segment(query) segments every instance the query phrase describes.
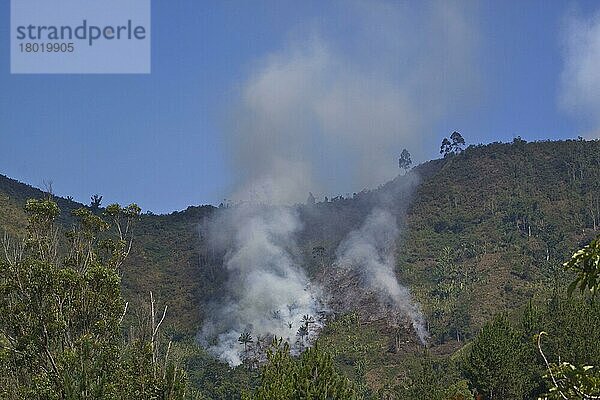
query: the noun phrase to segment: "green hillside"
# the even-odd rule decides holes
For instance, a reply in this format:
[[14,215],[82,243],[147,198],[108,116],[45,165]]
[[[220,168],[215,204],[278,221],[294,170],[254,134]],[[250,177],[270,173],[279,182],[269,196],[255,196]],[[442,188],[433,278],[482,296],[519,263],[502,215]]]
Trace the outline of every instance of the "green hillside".
[[[329,349],[338,368],[363,386],[365,394],[390,391],[397,394],[420,379],[414,376],[416,370],[426,374],[430,365],[439,365],[432,369],[447,375],[446,383],[450,385],[469,375],[453,362],[464,358],[478,332],[499,313],[507,313],[508,322],[520,324],[524,310],[532,304],[540,306],[539,316],[547,312],[548,299],[555,298],[572,279],[560,266],[577,249],[590,242],[600,230],[600,141],[527,142],[517,139],[512,143],[471,146],[460,154],[418,165],[408,176],[400,176],[375,190],[360,192],[348,198],[337,197],[327,202],[297,206],[305,228],[299,235],[299,249],[304,268],[314,280],[322,279],[335,256],[335,250],[346,234],[360,225],[373,206],[383,197],[388,198],[404,218],[396,252],[397,275],[419,301],[426,316],[431,337],[426,355],[409,328],[393,328],[385,320],[366,321],[360,310],[342,315],[326,327],[319,341],[320,345]],[[167,215],[144,214],[136,228],[134,247],[123,269],[124,297],[134,303],[145,298],[151,289],[169,308],[166,324],[171,335],[177,340],[191,339],[202,325],[208,301],[219,293],[227,275],[220,267],[222,256],[208,245],[203,228],[205,221],[222,210],[211,206],[200,206]],[[241,369],[230,370],[202,353],[187,360],[192,379],[200,386],[214,380],[208,394],[214,398],[228,398],[254,380],[251,373]],[[23,210],[26,199],[42,197],[43,192],[0,175],[0,229],[12,236],[23,236],[26,218]],[[65,199],[57,199],[62,211],[61,224],[70,225],[69,211],[81,205]],[[401,190],[416,173],[420,182],[411,196]],[[322,259],[315,258],[312,251],[316,246],[325,249]],[[206,372],[211,367],[218,378]]]
[[552,287],[555,280],[563,282],[565,278],[560,265],[577,249],[597,235],[599,211],[598,204],[600,184],[600,143],[579,141],[526,143],[517,141],[512,144],[494,144],[469,148],[458,156],[442,162],[438,171],[420,186],[408,216],[408,229],[399,254],[398,272],[413,288],[427,308],[437,339],[443,341],[446,333],[452,336],[458,327],[462,307],[469,311],[471,329],[464,332],[467,336],[480,328],[482,324],[498,311],[513,309],[540,292]]
[[[460,155],[423,164],[415,169],[423,177],[407,212],[406,227],[397,250],[397,272],[403,282],[409,286],[424,308],[432,337],[430,351],[442,357],[449,356],[458,350],[498,313],[510,311],[513,319],[520,320],[519,309],[531,301],[544,305],[557,287],[562,289],[573,278],[560,267],[571,254],[598,234],[598,202],[600,198],[600,142],[584,142],[580,141],[527,143],[517,141],[511,144],[493,144],[469,148]],[[321,339],[334,347],[345,349],[339,365],[352,364],[351,373],[356,375],[363,366],[357,361],[362,360],[368,365],[367,379],[376,387],[383,387],[410,370],[422,355],[415,345],[406,345],[405,353],[393,354],[388,351],[394,333],[383,324],[379,328],[365,325],[360,329],[331,329]]]

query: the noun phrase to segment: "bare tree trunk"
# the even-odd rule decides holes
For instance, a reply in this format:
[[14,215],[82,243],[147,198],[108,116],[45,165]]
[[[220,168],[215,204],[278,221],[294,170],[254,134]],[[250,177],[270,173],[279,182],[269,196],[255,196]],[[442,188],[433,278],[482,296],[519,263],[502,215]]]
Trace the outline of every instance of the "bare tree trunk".
[[158,323],[156,323],[155,306],[155,302],[152,291],[150,292],[151,306],[151,346],[153,367],[154,377],[156,377],[156,367],[157,363],[158,353],[157,339],[160,326],[164,320],[167,310],[167,306],[166,304],[162,316]]

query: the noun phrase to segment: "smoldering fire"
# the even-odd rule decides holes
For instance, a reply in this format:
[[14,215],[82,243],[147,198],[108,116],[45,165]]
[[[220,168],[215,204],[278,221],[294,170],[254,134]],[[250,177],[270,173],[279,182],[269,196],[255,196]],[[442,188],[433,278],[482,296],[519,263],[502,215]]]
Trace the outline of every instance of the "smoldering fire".
[[[227,249],[224,264],[229,276],[226,288],[227,297],[214,307],[200,334],[200,339],[212,353],[232,365],[239,365],[242,361],[238,339],[243,332],[251,332],[255,337],[276,336],[289,342],[293,348],[298,348],[312,341],[322,324],[316,317],[322,308],[318,286],[310,282],[303,271],[294,260],[291,252],[295,246],[294,236],[302,226],[293,208],[245,204],[225,211],[210,227],[210,236],[219,241],[218,245]],[[295,347],[298,331],[302,325],[303,316],[310,316],[314,321]]]
[[394,271],[395,265],[393,253],[395,248],[395,243],[399,233],[395,216],[388,211],[380,208],[375,208],[370,213],[361,227],[350,233],[337,249],[337,263],[339,268],[351,268],[359,272],[362,277],[364,286],[376,292],[381,301],[390,302],[409,318],[420,341],[424,346],[429,335],[425,326],[425,319],[417,304],[412,299],[409,289],[399,283]]
[[[397,152],[404,147],[410,148],[415,159],[424,157],[423,148],[448,109],[461,102],[468,102],[477,85],[477,72],[472,58],[474,45],[469,18],[469,7],[447,2],[434,3],[419,11],[401,4],[383,3],[376,7],[366,7],[359,2],[345,5],[351,30],[357,32],[352,41],[342,46],[324,31],[301,33],[281,48],[257,61],[236,94],[237,102],[228,115],[225,132],[235,184],[229,195],[236,202],[248,200],[273,206],[241,206],[226,211],[208,234],[215,240],[221,240],[226,252],[223,265],[229,276],[222,301],[215,305],[200,333],[202,340],[217,355],[233,364],[239,363],[243,347],[236,341],[243,331],[252,331],[255,336],[274,334],[293,340],[302,314],[315,315],[321,307],[320,288],[310,281],[294,257],[295,237],[302,227],[294,208],[281,206],[304,200],[309,192],[345,193],[384,182],[397,174]],[[393,246],[397,232],[393,208],[385,201],[366,218],[363,227],[349,234],[339,247],[337,265],[344,263],[362,271],[366,287],[381,292],[381,301],[392,302],[409,316],[421,341],[426,339],[422,316],[406,288],[399,283],[394,273]],[[415,30],[424,34],[415,36]]]

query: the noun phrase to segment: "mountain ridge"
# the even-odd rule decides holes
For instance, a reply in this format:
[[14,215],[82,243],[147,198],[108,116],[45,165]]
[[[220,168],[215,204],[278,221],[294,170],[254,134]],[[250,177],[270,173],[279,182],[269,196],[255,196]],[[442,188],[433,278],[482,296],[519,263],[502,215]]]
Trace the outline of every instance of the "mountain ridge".
[[[324,269],[333,263],[338,245],[349,232],[359,227],[379,197],[387,193],[395,206],[406,205],[399,210],[401,231],[396,250],[396,276],[409,288],[425,313],[430,333],[430,351],[440,356],[450,356],[467,342],[496,314],[518,310],[530,301],[545,301],[555,287],[563,285],[570,277],[559,268],[572,252],[589,242],[598,232],[600,181],[600,141],[550,141],[529,143],[517,138],[513,143],[494,143],[467,147],[463,152],[417,165],[409,175],[419,175],[419,182],[408,198],[394,197],[409,177],[401,175],[375,189],[361,192],[350,198],[337,197],[330,201],[296,207],[304,226],[298,237],[298,261],[312,279],[320,280]],[[175,337],[193,337],[200,327],[207,311],[206,305],[221,293],[227,274],[221,267],[223,255],[212,250],[202,223],[224,211],[209,204],[163,215],[142,215],[136,230],[134,248],[123,269],[123,282],[126,298],[142,303],[151,289],[161,301],[169,303],[168,330]],[[336,352],[336,362],[348,376],[357,377],[361,367],[354,360],[364,360],[370,366],[368,383],[376,389],[397,378],[421,351],[410,330],[395,331],[384,321],[371,322],[358,332],[348,332],[340,320],[324,330],[320,340]],[[23,207],[27,197],[42,197],[42,191],[0,175],[0,228],[12,235],[23,235],[26,220]],[[83,205],[56,198],[63,211],[60,222],[67,227],[69,211]],[[324,249],[320,259],[312,252],[317,246]]]

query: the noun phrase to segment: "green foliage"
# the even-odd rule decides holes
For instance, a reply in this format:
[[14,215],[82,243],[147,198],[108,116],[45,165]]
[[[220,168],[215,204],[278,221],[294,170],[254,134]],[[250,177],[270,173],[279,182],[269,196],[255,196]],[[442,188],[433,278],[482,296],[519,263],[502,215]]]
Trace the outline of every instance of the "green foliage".
[[441,400],[445,399],[445,390],[443,385],[444,377],[444,371],[442,365],[433,359],[430,354],[426,352],[415,367],[409,371],[409,375],[403,384],[397,386],[395,390],[395,397],[399,399],[430,400]]
[[238,342],[244,345],[244,350],[246,353],[247,349],[247,346],[248,344],[253,342],[253,339],[250,333],[246,331],[246,332],[241,333],[239,339],[238,337]]
[[547,394],[539,398],[545,400],[562,400],[566,399],[573,400],[588,400],[600,397],[600,374],[595,370],[593,366],[575,366],[567,362],[564,362],[550,367],[548,374],[543,376],[554,384]]
[[399,159],[399,168],[405,170],[406,173],[412,164],[412,161],[411,156],[407,149],[403,149]]
[[[589,199],[594,184],[600,181],[600,141],[582,143],[571,141],[481,145],[471,146],[456,156],[423,164],[413,169],[423,177],[423,182],[418,188],[407,217],[407,231],[398,252],[398,273],[424,307],[434,343],[443,345],[456,338],[455,321],[462,322],[464,333],[459,330],[461,340],[478,331],[491,317],[499,312],[514,310],[525,304],[533,297],[549,297],[554,289],[572,280],[559,265],[576,249],[596,235]],[[450,280],[437,271],[445,246],[455,254],[452,261],[458,270],[468,271],[469,278],[453,303],[445,300],[443,291],[452,288]]]
[[256,387],[258,383],[258,370],[250,369],[244,364],[234,368],[218,360],[212,355],[207,353],[204,349],[200,348],[194,340],[191,338],[183,342],[178,342],[173,355],[179,360],[181,365],[185,367],[192,392],[198,399],[223,400],[237,400],[241,399],[243,393],[247,392]]
[[534,359],[523,343],[517,330],[513,328],[504,315],[500,315],[490,323],[486,324],[471,345],[470,351],[464,366],[465,373],[474,387],[488,399],[519,399],[524,398],[529,389],[527,386],[528,382],[528,367]]
[[544,377],[550,385],[550,390],[538,399],[543,400],[558,399],[562,400],[567,399],[579,399],[584,400],[598,398],[600,395],[600,374],[595,370],[593,366],[576,366],[568,362],[562,362],[558,364],[550,364],[542,348],[542,338],[547,332],[542,332],[537,336],[538,348],[547,368],[547,372]]
[[91,201],[90,206],[92,210],[97,211],[99,208],[101,204],[103,196],[101,196],[97,194],[94,195],[90,197]]
[[464,380],[460,380],[449,387],[445,391],[445,399],[448,400],[475,400],[475,399],[470,389],[469,390],[468,382]]
[[[558,290],[550,300],[541,306],[529,303],[520,315],[521,325],[514,328],[503,315],[486,325],[469,347],[469,353],[466,359],[464,371],[474,387],[488,398],[495,396],[514,398],[565,399],[589,399],[600,394],[600,375],[592,365],[600,365],[600,349],[597,344],[600,340],[600,305],[584,296],[577,298],[571,296],[564,298]],[[594,255],[588,246],[584,252],[578,251],[574,258],[578,264],[587,264]],[[509,392],[497,387],[503,383],[510,385]],[[550,360],[570,360],[555,363]],[[542,346],[542,336],[547,337]],[[537,342],[532,341],[532,337],[537,337]],[[566,268],[572,268],[566,263]]]
[[456,154],[462,151],[465,144],[465,140],[459,132],[455,131],[450,135],[450,141],[448,138],[444,138],[441,144],[440,151],[440,155],[441,153],[445,157]]
[[[476,352],[481,358],[489,360],[488,364],[498,363],[498,373],[491,369],[482,368],[480,375],[494,377],[501,372],[509,375],[508,382],[515,379],[522,383],[523,390],[520,398],[526,399],[537,398],[554,386],[547,373],[548,367],[557,368],[555,364],[546,365],[547,360],[568,360],[575,365],[598,365],[600,361],[600,348],[596,345],[600,340],[600,305],[583,298],[566,298],[557,292],[550,301],[538,306],[532,302],[519,313],[520,324],[508,324],[512,333],[511,346],[498,346],[506,341],[506,329],[485,329],[481,331],[474,341],[466,346],[464,374],[470,378],[475,367],[469,363]],[[543,345],[543,358],[540,354],[540,343],[533,340],[540,331],[548,332]],[[485,379],[471,380],[474,388],[485,394]],[[514,361],[506,360],[504,355],[507,351],[510,357],[517,357]],[[488,347],[476,347],[487,341]],[[521,354],[514,354],[515,349],[519,349]],[[547,376],[544,380],[544,370]]]
[[[458,252],[448,247],[444,247],[433,271],[433,277],[435,285],[430,294],[432,301],[436,305],[436,310],[431,319],[435,322],[433,334],[443,343],[447,334],[458,342],[471,335],[471,317],[469,312],[470,292],[470,287],[475,277],[471,266],[462,264]],[[441,324],[446,329],[439,329]]]
[[569,295],[578,287],[583,294],[586,290],[595,295],[600,287],[600,235],[586,246],[576,252],[564,265],[566,269],[577,274],[576,278],[569,287]]
[[[467,381],[460,378],[460,371],[456,368],[456,364],[444,358],[435,357],[428,351],[424,351],[420,356],[417,363],[407,371],[407,375],[400,384],[396,386],[392,392],[387,397],[391,396],[395,399],[428,400],[475,400]],[[382,398],[386,398],[386,392],[384,389],[380,394]]]
[[445,137],[442,141],[440,148],[440,154],[441,154],[445,157],[447,157],[452,151],[452,145],[450,141],[446,138]]
[[[600,374],[593,365],[575,365],[564,361],[557,364],[550,364],[542,347],[541,338],[548,333],[543,331],[538,336],[538,348],[547,368],[548,373],[544,376],[551,386],[549,391],[542,398],[547,399],[587,399],[600,398]],[[600,236],[582,249],[576,252],[564,265],[566,269],[577,273],[576,279],[569,285],[568,292],[570,297],[575,288],[579,287],[581,293],[588,291],[595,296],[600,284],[598,280],[598,272],[600,264]],[[596,335],[588,335],[586,339],[591,339],[592,343],[584,343],[584,354],[589,357],[598,352],[598,339],[600,335],[596,331]],[[593,312],[588,312],[581,319],[585,325],[590,324],[596,329],[598,320]],[[598,366],[599,358],[598,354],[594,361]],[[576,338],[569,337],[569,342],[574,342]],[[564,336],[556,336],[560,339]],[[597,304],[592,303],[592,307]]]
[[465,141],[464,139],[460,133],[456,131],[454,131],[450,136],[450,140],[452,141],[452,145],[456,151],[461,150],[463,149],[461,148],[465,145]]
[[[48,199],[27,201],[28,235],[22,243],[4,243],[6,257],[0,264],[0,396],[9,399],[88,399],[155,398],[172,399],[183,398],[185,387],[184,373],[166,362],[160,368],[156,368],[156,360],[148,355],[148,342],[136,340],[124,342],[121,330],[121,321],[125,311],[125,305],[121,295],[118,267],[126,255],[121,248],[110,248],[106,257],[101,257],[102,249],[98,235],[110,231],[111,225],[85,208],[73,213],[78,222],[67,236],[67,245],[60,243],[55,221],[60,211],[56,203]],[[131,222],[140,214],[137,206],[133,205],[120,212]],[[120,233],[119,241],[131,240],[127,233]],[[66,246],[65,257],[60,257],[61,246]]]
[[289,352],[289,344],[274,340],[273,344],[268,353],[268,363],[261,372],[261,384],[254,394],[246,396],[246,399],[265,400],[311,399],[316,400],[336,399],[345,400],[356,400],[361,398],[357,392],[356,387],[346,378],[342,376],[335,370],[331,355],[320,350],[317,346],[307,349],[298,359],[294,359]]
[[[496,143],[469,147],[458,154],[423,164],[413,169],[421,181],[406,213],[406,228],[397,251],[397,272],[423,307],[432,337],[432,353],[445,357],[469,354],[470,345],[467,341],[498,312],[507,312],[524,326],[512,323],[524,347],[536,353],[531,337],[542,330],[549,332],[544,348],[550,360],[567,360],[574,365],[598,365],[598,315],[595,307],[582,299],[564,300],[558,293],[550,304],[546,301],[573,279],[559,265],[575,250],[590,242],[599,227],[600,141],[534,142],[516,141],[512,144]],[[125,297],[130,300],[130,310],[135,309],[135,297],[154,289],[158,298],[169,298],[169,310],[164,325],[172,326],[174,336],[194,335],[209,308],[203,306],[219,292],[225,276],[219,264],[221,255],[211,245],[197,225],[220,210],[204,205],[168,215],[143,215],[136,227],[136,245],[119,268]],[[333,356],[334,364],[342,374],[376,389],[396,383],[416,365],[421,355],[418,346],[407,345],[398,353],[388,352],[391,333],[384,325],[355,323],[347,329],[335,321],[324,330],[320,343]],[[298,237],[299,249],[304,252],[305,267],[311,278],[318,278],[333,262],[337,246],[348,232],[360,225],[371,206],[370,199],[388,197],[394,205],[406,203],[407,199],[396,194],[405,177],[399,177],[376,190],[361,192],[350,198],[298,208],[305,227]],[[254,372],[244,368],[231,369],[201,351],[192,350],[185,364],[189,377],[204,397],[214,399],[238,399],[241,391],[252,388],[256,384]],[[25,234],[26,216],[23,210],[27,199],[44,195],[30,187],[0,176],[0,227],[13,237]],[[104,216],[112,228],[96,233],[97,263],[107,266],[112,254],[127,252],[129,241],[122,247],[110,216]],[[526,362],[534,366],[528,373],[528,386],[536,386],[529,398],[533,398],[549,388],[542,378],[544,367],[540,356]],[[70,227],[75,221],[70,211],[81,206],[58,197],[57,202],[63,212],[56,217],[54,229]],[[451,250],[450,269],[443,264],[445,247]],[[517,311],[533,299],[531,311]],[[58,246],[65,251],[72,245],[68,243]],[[93,213],[101,217],[100,205]],[[413,338],[409,331],[401,340]]]

